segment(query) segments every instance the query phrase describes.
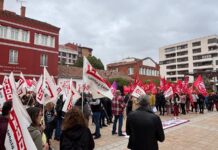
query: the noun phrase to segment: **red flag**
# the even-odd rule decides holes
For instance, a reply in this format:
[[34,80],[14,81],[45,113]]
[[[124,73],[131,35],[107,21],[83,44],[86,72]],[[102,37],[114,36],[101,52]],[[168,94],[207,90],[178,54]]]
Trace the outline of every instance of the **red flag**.
[[200,74],[193,84],[198,90],[202,95],[206,96],[207,94],[207,92],[202,78]]

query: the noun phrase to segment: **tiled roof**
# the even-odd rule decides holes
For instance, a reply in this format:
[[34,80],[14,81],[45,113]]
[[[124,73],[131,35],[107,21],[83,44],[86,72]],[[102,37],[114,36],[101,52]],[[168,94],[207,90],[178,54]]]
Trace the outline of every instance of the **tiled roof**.
[[60,29],[60,28],[57,27],[52,25],[45,22],[43,22],[36,20],[26,17],[21,17],[23,16],[18,15],[15,13],[10,11],[4,10],[5,11],[0,11],[0,19],[5,20],[19,24],[32,27],[44,30],[58,33]]
[[60,45],[59,44],[59,48],[62,49],[67,49],[73,51],[78,51],[78,46],[70,43],[66,43],[68,44]]
[[[68,66],[59,65],[58,68],[58,78],[67,78],[82,79],[83,68]],[[121,77],[125,79],[130,81],[131,79],[132,81],[132,78],[125,74],[120,72],[109,71],[101,70],[97,70],[97,71],[102,77],[107,79],[108,78],[117,78]]]

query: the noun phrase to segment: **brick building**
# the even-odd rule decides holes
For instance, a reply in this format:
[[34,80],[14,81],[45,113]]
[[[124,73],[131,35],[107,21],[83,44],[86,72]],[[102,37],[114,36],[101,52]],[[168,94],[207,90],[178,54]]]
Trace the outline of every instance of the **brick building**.
[[158,64],[152,59],[149,57],[142,59],[132,58],[128,58],[124,59],[121,61],[114,63],[108,64],[107,66],[107,70],[111,70],[124,73],[128,75],[133,78],[137,77],[141,80],[143,81],[150,80],[159,80],[160,76],[159,70],[160,68]]
[[9,74],[10,72],[14,72],[15,78],[22,72],[26,78],[31,78],[35,77],[38,78],[42,74],[44,65],[46,67],[50,74],[57,78],[58,74],[58,54],[59,32],[60,28],[54,26],[47,23],[32,19],[25,16],[25,12],[26,8],[22,5],[20,15],[10,11],[3,10],[4,0],[0,0],[0,50],[1,48],[0,57],[0,84],[4,76]]

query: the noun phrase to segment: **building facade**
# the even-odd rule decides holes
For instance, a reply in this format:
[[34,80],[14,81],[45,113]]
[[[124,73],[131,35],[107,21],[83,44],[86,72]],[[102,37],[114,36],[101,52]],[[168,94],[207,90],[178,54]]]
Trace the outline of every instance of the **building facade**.
[[92,49],[87,47],[83,47],[80,45],[72,43],[67,43],[63,45],[59,45],[59,49],[58,62],[60,65],[67,65],[67,66],[75,64],[75,62],[76,62],[78,58],[85,56],[85,57],[92,56]]
[[84,57],[92,56],[92,53],[93,49],[92,48],[84,47],[80,47],[80,53],[79,51],[81,57],[82,56],[86,56]]
[[[218,36],[216,35],[212,35],[210,36],[204,37],[191,40],[174,44],[162,47],[159,49],[160,71],[161,76],[166,78],[168,80],[175,81],[179,79],[183,80],[185,75],[200,73],[204,72],[208,72],[218,70]],[[194,81],[194,77],[193,76],[189,76],[189,82],[193,82]]]
[[46,67],[50,74],[57,78],[58,72],[57,68],[58,64],[58,58],[59,28],[44,22],[39,21],[29,18],[25,17],[25,12],[26,8],[22,6],[21,9],[21,14],[19,15],[13,12],[8,11],[3,9],[4,1],[0,0],[0,82],[2,82],[4,76],[9,74],[9,73],[13,72],[16,78],[22,72],[26,78],[31,78],[35,77],[37,78],[41,75],[43,71],[43,67]]
[[75,63],[77,60],[79,56],[80,47],[76,44],[72,43],[67,43],[63,45],[59,45],[59,52],[58,59],[58,63],[62,65],[71,65],[75,64]]
[[123,60],[119,62],[113,63],[107,65],[107,70],[113,70],[111,71],[121,72],[125,74],[126,74],[134,79],[136,77],[138,77],[141,81],[152,80],[158,80],[160,79],[159,72],[159,66],[154,60],[149,57],[143,59],[131,58],[123,59]]

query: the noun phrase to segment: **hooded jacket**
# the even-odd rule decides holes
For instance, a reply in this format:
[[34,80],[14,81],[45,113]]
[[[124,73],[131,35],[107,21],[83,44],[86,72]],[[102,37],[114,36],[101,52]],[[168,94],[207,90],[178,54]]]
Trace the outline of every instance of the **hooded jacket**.
[[4,144],[7,131],[8,125],[8,119],[5,117],[1,115],[0,116],[0,148],[1,150],[5,150],[5,148]]
[[148,108],[140,107],[137,110],[130,113],[127,118],[126,127],[126,134],[130,136],[129,139],[128,148],[134,150],[158,150],[158,145],[157,141],[163,142],[165,138],[165,137],[161,121],[159,117],[160,116],[155,115],[152,111],[147,109]]
[[60,150],[93,150],[95,145],[94,142],[90,129],[86,127],[84,127],[80,125],[75,125],[74,127],[63,131],[62,132],[60,143]]
[[39,128],[31,126],[27,128],[29,129],[28,130],[37,148],[37,150],[42,150],[43,148],[42,139],[42,135],[39,129]]

